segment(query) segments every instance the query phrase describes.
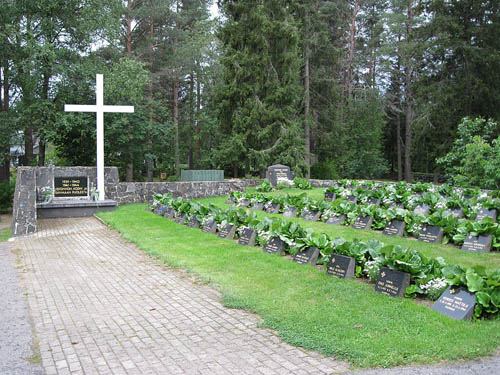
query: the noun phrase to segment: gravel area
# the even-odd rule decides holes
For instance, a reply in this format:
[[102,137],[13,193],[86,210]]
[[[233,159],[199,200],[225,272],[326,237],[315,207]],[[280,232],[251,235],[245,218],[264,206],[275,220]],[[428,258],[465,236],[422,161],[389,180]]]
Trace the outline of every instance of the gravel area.
[[32,327],[27,304],[16,267],[16,256],[13,252],[13,244],[9,242],[2,242],[0,245],[0,321],[0,374],[4,375],[18,375],[44,374],[41,366],[34,356],[34,343]]

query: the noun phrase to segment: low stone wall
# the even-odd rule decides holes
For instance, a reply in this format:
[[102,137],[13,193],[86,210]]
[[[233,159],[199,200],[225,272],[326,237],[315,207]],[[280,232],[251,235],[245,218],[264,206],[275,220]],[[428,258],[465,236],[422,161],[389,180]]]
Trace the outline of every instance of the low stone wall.
[[[234,191],[241,191],[250,186],[256,186],[262,180],[233,180],[198,182],[135,182],[129,183],[119,182],[117,167],[105,167],[105,194],[107,199],[115,200],[119,204],[143,202],[151,202],[155,194],[172,193],[175,197],[180,196],[187,198],[197,198],[226,195]],[[89,189],[96,186],[96,167],[19,167],[17,172],[16,187],[14,197],[12,230],[14,236],[24,235],[36,232],[37,212],[37,201],[41,198],[39,193],[44,188],[54,189],[54,177],[88,177],[88,185]],[[71,199],[89,200],[88,196]],[[53,198],[55,202],[63,198]],[[38,207],[43,210],[43,205]],[[66,203],[68,198],[64,198]]]
[[155,194],[160,194],[171,193],[176,197],[181,196],[188,199],[227,195],[233,191],[242,191],[247,187],[255,186],[261,182],[260,180],[226,180],[219,182],[216,181],[192,182],[121,182],[113,185],[109,184],[106,187],[106,197],[116,201],[120,204],[143,202],[151,202]]
[[324,180],[310,179],[309,181],[314,187],[325,188],[329,187],[334,186],[337,181],[335,180]]

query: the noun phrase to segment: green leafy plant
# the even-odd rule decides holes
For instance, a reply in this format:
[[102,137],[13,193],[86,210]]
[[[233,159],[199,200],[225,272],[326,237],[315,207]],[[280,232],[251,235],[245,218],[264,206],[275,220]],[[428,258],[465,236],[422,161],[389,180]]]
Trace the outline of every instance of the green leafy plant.
[[256,187],[256,191],[259,192],[269,192],[273,190],[271,183],[266,179],[265,179]]
[[296,187],[302,190],[308,190],[312,189],[313,186],[310,184],[306,178],[301,178],[297,177],[293,180],[295,187]]

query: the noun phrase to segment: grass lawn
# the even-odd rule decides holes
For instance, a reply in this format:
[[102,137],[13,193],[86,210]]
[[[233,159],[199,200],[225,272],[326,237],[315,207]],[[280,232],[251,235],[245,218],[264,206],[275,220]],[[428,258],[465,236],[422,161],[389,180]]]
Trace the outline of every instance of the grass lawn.
[[[170,265],[190,271],[221,291],[226,305],[235,308],[242,308],[256,312],[263,318],[265,326],[276,329],[284,340],[294,345],[316,350],[348,361],[355,367],[393,366],[414,363],[434,363],[445,360],[469,359],[492,353],[500,344],[500,319],[489,321],[454,321],[408,299],[398,299],[375,293],[373,284],[338,279],[327,275],[315,268],[296,264],[282,257],[263,253],[260,248],[240,246],[234,241],[226,240],[200,230],[180,225],[145,210],[146,204],[134,204],[119,207],[115,212],[98,213],[100,217],[124,236],[145,251],[163,260]],[[364,238],[364,231],[355,231],[348,228],[333,228],[324,224],[303,222],[304,226],[311,226],[335,236],[350,232]],[[227,197],[203,200],[222,205]],[[430,248],[429,252],[438,251],[441,247],[418,244]],[[366,231],[366,238],[377,234]]]
[[12,237],[12,232],[10,227],[7,228],[1,229],[0,230],[0,242],[2,242],[6,241],[10,238]]
[[[322,233],[326,233],[332,238],[342,237],[349,241],[355,238],[363,240],[376,239],[387,244],[399,245],[417,250],[429,257],[443,257],[448,264],[455,264],[467,267],[471,267],[477,265],[482,265],[489,269],[500,269],[500,252],[480,253],[473,253],[460,250],[459,248],[450,244],[446,245],[425,243],[414,238],[410,237],[402,238],[383,235],[381,231],[367,230],[358,230],[350,227],[325,224],[322,222],[310,222],[297,218],[288,219],[280,214],[275,215],[266,213],[261,211],[255,211],[259,217],[272,216],[280,218],[284,220],[297,221],[303,228],[312,228],[316,231]],[[207,204],[212,203],[220,207],[230,207],[224,203],[227,199],[227,197],[220,197],[199,199],[200,202]],[[295,189],[286,189],[264,194],[272,196],[276,196],[288,194],[295,195],[303,193],[303,190]],[[324,195],[324,188],[316,188],[305,192],[312,198],[317,199],[323,199]],[[254,188],[246,190],[254,193]]]

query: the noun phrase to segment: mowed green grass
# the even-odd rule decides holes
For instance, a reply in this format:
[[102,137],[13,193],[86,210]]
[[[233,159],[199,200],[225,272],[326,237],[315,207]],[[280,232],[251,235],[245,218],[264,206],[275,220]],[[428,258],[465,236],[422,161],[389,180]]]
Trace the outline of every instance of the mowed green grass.
[[[189,271],[221,291],[226,305],[233,308],[241,308],[256,312],[262,317],[264,326],[275,329],[283,340],[295,345],[314,350],[349,361],[354,367],[369,367],[435,363],[445,360],[470,359],[490,354],[500,345],[500,319],[489,321],[455,321],[408,299],[393,298],[374,292],[374,285],[335,278],[311,266],[298,265],[283,257],[265,254],[259,247],[246,247],[200,230],[177,224],[145,210],[146,204],[134,204],[120,207],[114,212],[99,213],[100,217],[124,236],[145,251],[163,260],[168,264]],[[226,198],[216,198],[209,201],[219,203]]]
[[[313,228],[315,231],[328,234],[332,238],[342,237],[347,240],[351,240],[355,238],[362,240],[376,239],[387,244],[399,245],[417,250],[428,257],[443,257],[448,264],[455,264],[465,267],[471,267],[477,265],[482,265],[489,269],[500,269],[500,252],[480,253],[474,253],[463,251],[454,245],[432,244],[422,242],[410,237],[406,237],[402,238],[383,235],[381,231],[367,230],[359,230],[345,226],[331,225],[320,222],[310,222],[297,218],[286,219],[282,214],[270,214],[260,211],[255,211],[259,218],[267,216],[298,222],[303,228]],[[214,205],[225,208],[229,208],[231,206],[224,203],[228,197],[219,197],[198,199],[205,204],[213,203]],[[271,196],[276,196],[288,194],[293,195],[297,195],[303,193],[304,191],[297,189],[285,189],[264,194]],[[324,198],[324,188],[317,188],[305,192],[311,197],[320,200]],[[247,189],[253,193],[254,189]]]

